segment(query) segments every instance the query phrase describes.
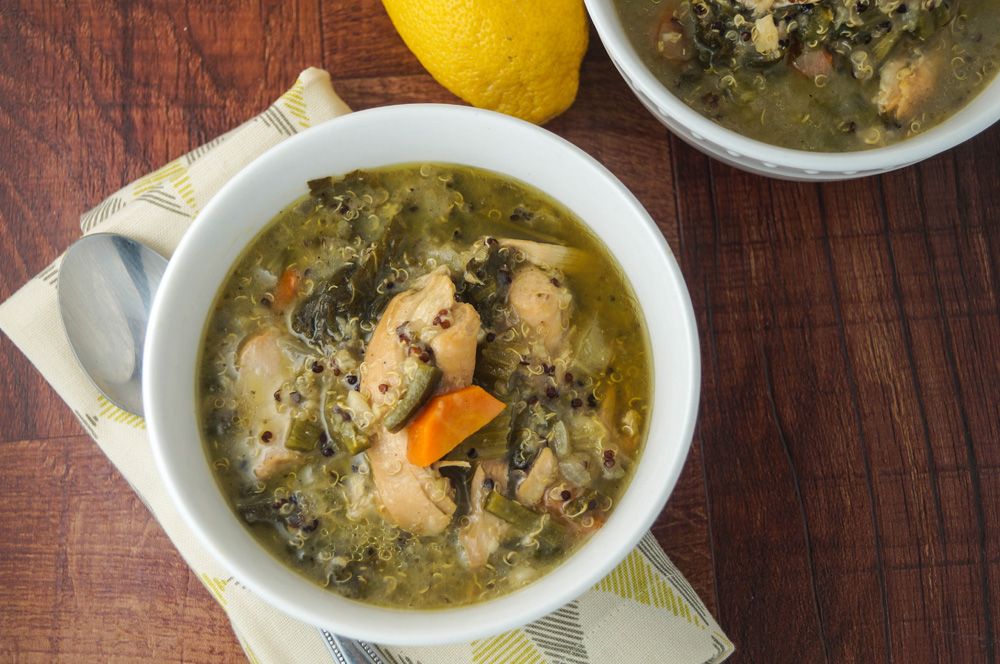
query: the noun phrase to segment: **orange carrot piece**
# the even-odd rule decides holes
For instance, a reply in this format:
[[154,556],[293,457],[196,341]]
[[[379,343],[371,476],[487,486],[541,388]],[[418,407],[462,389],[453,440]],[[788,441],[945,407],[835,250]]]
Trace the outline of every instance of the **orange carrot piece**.
[[467,438],[487,424],[505,409],[506,405],[478,386],[471,386],[434,397],[407,427],[408,435],[407,457],[411,464],[424,467],[442,458]]
[[301,277],[300,273],[292,267],[288,267],[283,272],[274,291],[273,306],[276,311],[282,311],[296,298]]

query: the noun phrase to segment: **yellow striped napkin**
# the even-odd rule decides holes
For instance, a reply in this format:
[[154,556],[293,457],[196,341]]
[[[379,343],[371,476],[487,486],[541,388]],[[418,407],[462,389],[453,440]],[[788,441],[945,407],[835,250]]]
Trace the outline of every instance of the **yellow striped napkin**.
[[[403,648],[361,644],[375,661],[397,664],[445,664],[510,662],[587,664],[623,661],[691,664],[723,661],[734,649],[692,589],[649,534],[618,568],[583,596],[550,615],[523,628],[475,642],[442,647]],[[0,326],[50,383],[85,428],[150,509],[192,569],[226,611],[250,662],[343,662],[343,658],[331,634],[292,619],[249,592],[207,553],[175,510],[156,471],[142,419],[121,411],[101,397],[78,367],[59,320],[56,297],[60,257],[0,306]],[[294,86],[259,116],[118,191],[80,218],[83,232],[116,232],[141,241],[169,257],[193,218],[226,181],[261,153],[297,132],[351,111],[333,90],[327,72],[310,67],[300,75]]]

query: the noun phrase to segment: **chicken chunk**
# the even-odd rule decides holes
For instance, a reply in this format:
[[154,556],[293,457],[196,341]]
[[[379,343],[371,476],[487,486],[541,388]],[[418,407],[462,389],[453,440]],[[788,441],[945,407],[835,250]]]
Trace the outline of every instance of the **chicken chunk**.
[[514,276],[508,295],[509,303],[519,318],[532,328],[550,355],[556,355],[562,343],[567,324],[566,315],[569,299],[569,295],[565,288],[557,285],[557,281],[538,267],[528,266],[519,270]]
[[[470,384],[475,362],[476,344],[480,324],[478,314],[469,305],[455,302],[455,288],[446,268],[440,268],[418,281],[412,289],[396,296],[391,300],[373,332],[363,364],[361,389],[375,408],[383,403],[387,395],[377,388],[381,384],[396,385],[407,354],[407,344],[400,340],[398,329],[405,326],[412,338],[426,341],[434,351],[436,361],[443,374],[440,390],[461,388]],[[448,492],[450,484],[433,467],[422,468],[409,463],[407,456],[408,435],[406,429],[394,434],[382,429],[367,452],[380,502],[388,518],[400,528],[417,535],[432,535],[442,532],[449,524],[456,507]],[[447,329],[434,323],[434,319],[451,321]]]
[[481,464],[476,470],[473,476],[470,494],[470,512],[468,516],[468,525],[459,531],[459,540],[464,549],[467,562],[470,568],[475,569],[483,566],[497,549],[509,525],[497,516],[485,511],[483,506],[488,492],[484,485],[486,474]]
[[255,448],[256,458],[253,471],[259,479],[266,479],[286,470],[302,458],[296,452],[285,449],[284,445],[290,425],[290,413],[279,411],[274,394],[284,382],[294,377],[293,363],[279,345],[280,333],[274,328],[256,334],[245,341],[238,353],[236,389],[250,421],[250,430],[255,439],[262,442]]
[[[412,289],[394,297],[388,305],[373,333],[366,352],[362,375],[362,390],[374,405],[385,401],[385,396],[376,389],[379,384],[397,384],[399,369],[406,358],[407,348],[399,339],[398,327],[405,325],[413,338],[427,341],[435,354],[435,359],[444,376],[439,391],[451,390],[470,384],[475,362],[476,341],[480,324],[479,316],[471,305],[455,302],[455,287],[446,267],[441,267],[419,280]],[[432,323],[442,311],[446,312],[444,318],[450,321],[450,327],[445,329]]]
[[430,340],[429,345],[434,353],[435,362],[444,375],[438,388],[438,392],[449,392],[471,384],[475,366],[477,341],[481,323],[480,318],[474,307],[466,303],[454,303],[448,319],[450,326],[437,334]]
[[503,238],[498,241],[501,246],[518,252],[529,262],[540,267],[567,271],[571,271],[585,266],[587,253],[579,249],[558,244],[534,242],[536,241]]
[[757,52],[766,57],[776,57],[779,53],[779,46],[780,36],[772,14],[768,14],[760,18],[756,19],[752,33],[754,46]]
[[876,99],[879,113],[903,122],[913,119],[918,113],[921,106],[932,94],[938,78],[940,67],[939,59],[927,56],[922,53],[911,53],[896,58],[885,64],[881,71],[879,89]]
[[289,424],[288,413],[278,413],[277,403],[273,395],[283,382],[294,376],[292,364],[279,345],[280,334],[277,330],[271,329],[254,335],[244,342],[238,354],[236,388],[253,420],[253,431],[258,434],[265,430],[270,430],[274,440],[282,443]]
[[480,464],[485,474],[486,478],[494,480],[494,486],[499,493],[506,494],[508,485],[509,475],[509,467],[507,461],[503,459],[489,459],[484,461]]
[[262,448],[253,469],[254,474],[258,479],[265,480],[289,471],[303,461],[302,455],[295,451],[289,450],[282,445],[272,445]]
[[347,503],[346,516],[352,521],[359,521],[373,515],[375,511],[375,502],[373,493],[370,489],[369,479],[365,476],[357,473],[353,473],[346,476],[343,482]]
[[516,488],[516,497],[520,503],[530,506],[538,504],[542,499],[544,492],[556,480],[558,468],[558,461],[550,448],[544,447],[539,453],[532,466],[527,476]]
[[409,463],[407,459],[407,434],[405,430],[395,433],[383,430],[367,453],[380,502],[388,519],[400,528],[417,536],[440,534],[450,524],[456,505],[448,494],[448,481],[432,468],[422,468]]

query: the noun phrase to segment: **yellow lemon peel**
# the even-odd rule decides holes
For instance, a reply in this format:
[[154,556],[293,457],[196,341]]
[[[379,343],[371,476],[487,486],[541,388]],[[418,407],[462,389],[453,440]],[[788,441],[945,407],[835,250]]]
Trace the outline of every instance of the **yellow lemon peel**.
[[578,90],[580,65],[587,47],[588,33],[585,9],[581,0],[382,0],[394,25],[406,44],[433,77],[454,94],[475,106],[493,110],[541,124],[563,112],[572,104]]

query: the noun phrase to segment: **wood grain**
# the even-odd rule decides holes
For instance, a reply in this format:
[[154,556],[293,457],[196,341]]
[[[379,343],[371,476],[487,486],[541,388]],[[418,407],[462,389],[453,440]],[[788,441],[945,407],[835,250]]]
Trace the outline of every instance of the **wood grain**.
[[[548,127],[593,154],[628,185],[649,210],[681,261],[697,314],[704,367],[700,424],[682,478],[653,532],[711,608],[746,662],[995,662],[1000,621],[1000,296],[1000,131],[996,128],[944,155],[897,173],[855,182],[821,185],[768,181],[713,162],[669,134],[640,108],[593,33],[576,104]],[[109,192],[263,110],[308,64],[328,67],[342,96],[355,109],[402,102],[458,102],[423,70],[392,28],[378,0],[67,2],[13,0],[0,4],[0,297],[6,297],[58,255],[78,235],[77,216]],[[0,392],[8,406],[0,416],[0,661],[240,661],[243,656],[223,614],[182,562],[152,518],[33,368],[5,338],[0,343]]]
[[4,509],[3,537],[0,541],[0,599],[4,603],[0,618],[0,661],[101,661],[112,658],[122,661],[242,661],[243,657],[224,614],[186,566],[160,527],[87,435],[75,436],[0,444],[0,466],[6,469],[3,475]]

